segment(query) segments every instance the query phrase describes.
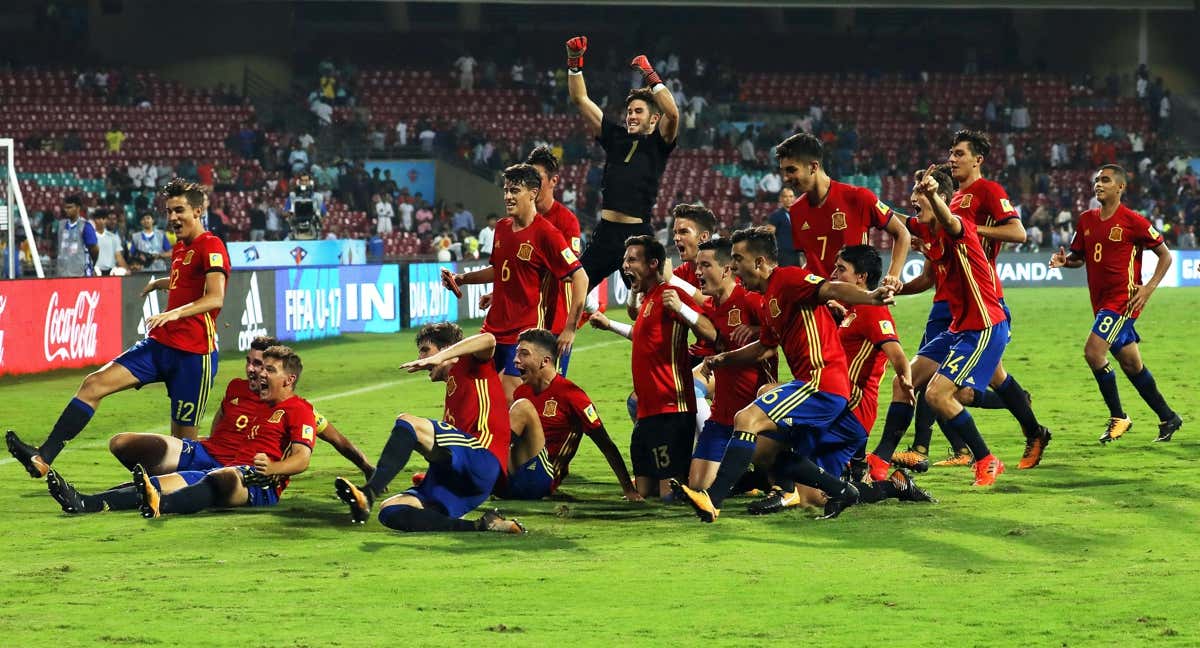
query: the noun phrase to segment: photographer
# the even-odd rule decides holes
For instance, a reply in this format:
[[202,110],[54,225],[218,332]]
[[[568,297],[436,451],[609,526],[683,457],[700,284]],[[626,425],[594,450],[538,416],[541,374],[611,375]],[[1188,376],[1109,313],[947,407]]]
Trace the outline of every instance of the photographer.
[[291,232],[288,238],[292,240],[315,240],[320,238],[320,222],[326,211],[323,194],[315,190],[311,177],[306,173],[299,176],[294,191],[290,192],[285,207]]

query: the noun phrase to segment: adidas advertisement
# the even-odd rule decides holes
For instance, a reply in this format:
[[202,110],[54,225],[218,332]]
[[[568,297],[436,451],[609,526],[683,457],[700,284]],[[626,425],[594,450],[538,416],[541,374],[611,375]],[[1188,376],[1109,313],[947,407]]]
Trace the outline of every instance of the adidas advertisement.
[[274,272],[232,272],[227,285],[225,305],[218,320],[218,344],[221,351],[247,351],[255,337],[274,334],[275,324],[275,311]]

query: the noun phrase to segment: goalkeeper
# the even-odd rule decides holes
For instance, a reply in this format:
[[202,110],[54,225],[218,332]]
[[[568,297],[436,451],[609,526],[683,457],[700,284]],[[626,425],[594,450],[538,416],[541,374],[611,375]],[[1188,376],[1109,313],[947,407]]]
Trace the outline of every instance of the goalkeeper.
[[187,446],[178,461],[175,472],[155,476],[141,464],[132,465],[133,482],[95,495],[82,495],[53,470],[46,476],[50,493],[68,514],[139,508],[144,517],[153,518],[168,513],[192,513],[212,507],[270,506],[277,503],[290,477],[307,469],[316,435],[316,423],[312,406],[293,392],[303,368],[300,357],[287,346],[273,346],[264,351],[261,375],[261,398],[234,398],[208,439]]
[[580,260],[589,280],[589,291],[605,278],[620,268],[625,251],[625,240],[632,236],[655,234],[650,222],[668,157],[675,148],[679,124],[679,112],[672,94],[643,54],[631,60],[631,66],[642,73],[646,87],[633,90],[625,100],[625,119],[623,125],[605,117],[600,107],[588,97],[582,71],[587,44],[587,37],[577,36],[567,41],[568,90],[571,100],[578,108],[589,130],[607,154],[602,181],[602,201],[599,221]]

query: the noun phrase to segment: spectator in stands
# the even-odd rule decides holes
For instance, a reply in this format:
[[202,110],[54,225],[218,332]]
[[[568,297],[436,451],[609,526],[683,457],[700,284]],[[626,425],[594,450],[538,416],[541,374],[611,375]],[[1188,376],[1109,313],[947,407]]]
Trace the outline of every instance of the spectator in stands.
[[465,53],[454,62],[454,67],[459,83],[459,90],[472,91],[474,87],[475,71],[477,64],[477,60],[468,53]]
[[394,129],[395,133],[395,145],[400,148],[406,147],[408,144],[408,124],[405,118],[401,118],[396,124]]
[[419,133],[418,137],[422,151],[428,154],[433,154],[434,143],[437,136],[436,132],[430,126],[426,126],[426,128]]
[[63,140],[62,146],[62,150],[66,152],[75,152],[84,150],[83,143],[80,137],[77,129],[72,128],[68,130]]
[[236,179],[233,168],[226,161],[221,161],[215,166],[214,175],[214,189],[221,191],[230,191],[236,189],[235,183]]
[[476,227],[473,214],[459,201],[456,206],[451,225],[453,231],[465,230],[474,231]]
[[399,215],[400,227],[404,232],[414,232],[414,213],[415,209],[411,198],[407,194],[407,189],[402,194],[397,200],[396,210]]
[[94,225],[81,217],[84,210],[81,196],[75,194],[66,197],[64,204],[65,218],[58,224],[56,273],[57,277],[81,277],[90,275],[99,252],[97,235]]
[[289,214],[288,222],[291,232],[289,236],[293,240],[314,240],[319,238],[321,221],[327,212],[323,194],[316,191],[310,176],[303,174],[298,178],[294,191],[290,192],[284,210]]
[[376,222],[376,232],[379,234],[387,234],[394,231],[393,220],[395,215],[392,205],[381,197],[379,193],[372,194],[373,207],[373,211]]
[[128,176],[132,182],[132,186],[136,188],[142,187],[147,171],[147,164],[143,161],[139,159],[135,159],[128,165],[127,170]]
[[309,165],[309,157],[306,151],[296,143],[291,148],[288,158],[288,165],[293,175],[298,175],[307,173]]
[[419,234],[429,234],[433,228],[434,213],[432,207],[421,197],[421,193],[417,192],[414,197],[417,207],[415,212],[416,226],[416,232]]
[[1027,229],[1027,238],[1023,247],[1028,251],[1035,253],[1039,252],[1043,243],[1044,236],[1041,228],[1036,223],[1032,223]]
[[265,241],[267,222],[267,204],[265,198],[260,198],[248,212],[249,228],[249,238],[250,242]]
[[330,126],[333,122],[333,108],[330,102],[324,101],[319,97],[313,97],[309,104],[309,110],[316,116],[318,125],[322,127]]
[[196,168],[196,174],[198,179],[198,183],[206,187],[211,191],[215,184],[215,164],[213,160],[207,159],[200,163]]
[[775,200],[779,195],[782,188],[782,180],[775,168],[769,167],[758,183],[758,187],[760,194],[760,199],[767,201]]
[[750,166],[744,163],[742,167],[743,171],[739,179],[739,189],[741,197],[745,200],[753,200],[757,197],[758,185],[757,179]]
[[1023,132],[1029,129],[1031,125],[1031,119],[1029,110],[1027,105],[1023,101],[1014,106],[1011,115],[1011,125],[1013,130],[1019,133]]
[[753,126],[747,126],[738,145],[738,149],[740,160],[743,165],[754,163],[758,160],[753,140],[754,131]]
[[567,207],[570,211],[575,212],[577,204],[577,193],[573,183],[568,182],[564,184],[561,199],[562,204]]
[[119,153],[123,143],[127,138],[126,134],[122,131],[121,127],[118,123],[114,123],[109,130],[105,133],[104,137],[108,152],[113,153]]
[[132,269],[153,272],[164,272],[167,268],[167,261],[171,256],[171,245],[165,232],[155,227],[155,219],[152,213],[148,211],[143,213],[141,220],[142,231],[130,237],[128,261]]
[[495,226],[497,222],[497,215],[494,213],[489,213],[487,217],[487,224],[480,231],[478,235],[480,258],[485,260],[490,258],[493,249],[495,230]]
[[381,153],[385,151],[386,143],[386,134],[383,125],[379,123],[374,123],[367,137],[368,144],[372,153]]
[[1171,94],[1169,90],[1164,90],[1160,99],[1157,113],[1158,119],[1157,130],[1160,135],[1166,136],[1170,134],[1171,114]]
[[1176,247],[1180,249],[1195,249],[1197,246],[1197,238],[1195,232],[1195,225],[1187,224],[1180,227],[1180,233],[1177,238]]

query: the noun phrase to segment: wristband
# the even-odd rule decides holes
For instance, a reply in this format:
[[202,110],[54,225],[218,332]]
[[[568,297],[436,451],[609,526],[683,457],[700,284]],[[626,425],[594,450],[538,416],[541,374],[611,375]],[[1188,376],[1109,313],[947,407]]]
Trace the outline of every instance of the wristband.
[[682,290],[688,295],[692,295],[696,292],[696,287],[677,275],[672,274],[668,284]]
[[629,324],[610,320],[609,325],[610,330],[624,337],[628,338],[631,336],[632,326]]
[[656,84],[651,89],[652,93],[656,93],[660,90],[664,90],[668,88],[662,83],[660,82]]
[[568,68],[567,75],[577,76],[582,75],[582,70],[577,68]]
[[686,321],[691,325],[697,325],[699,318],[699,313],[684,303],[681,307],[679,314]]

